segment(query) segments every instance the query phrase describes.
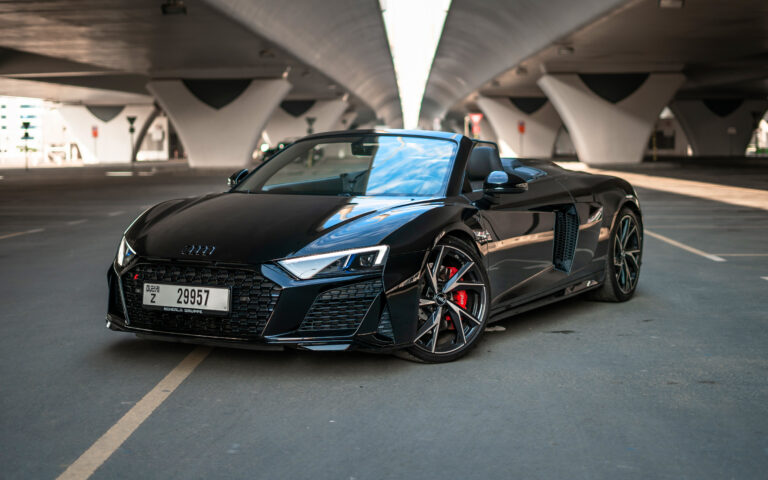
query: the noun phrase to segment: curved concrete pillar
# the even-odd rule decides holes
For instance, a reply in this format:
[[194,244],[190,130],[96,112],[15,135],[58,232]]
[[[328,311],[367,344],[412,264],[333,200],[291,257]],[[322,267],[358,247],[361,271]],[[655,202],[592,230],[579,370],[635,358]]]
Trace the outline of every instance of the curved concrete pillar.
[[[128,117],[136,117],[134,128],[138,130],[152,113],[154,107],[150,105],[106,106],[63,105],[58,109],[71,134],[77,142],[84,163],[92,164],[101,163],[130,163],[132,159],[133,148]],[[137,136],[134,132],[134,141]]]
[[[204,80],[185,82],[181,80],[153,80],[147,84],[147,89],[153,94],[170,118],[186,150],[190,167],[196,168],[203,167],[211,168],[222,167],[235,168],[249,165],[262,131],[272,113],[291,88],[290,83],[283,79],[239,81],[240,86],[228,87],[225,81],[211,80],[206,88]],[[189,89],[194,86],[196,93]]]
[[[627,81],[624,86],[620,80],[621,75],[610,76],[601,75],[606,82],[595,82],[591,88],[577,74],[546,74],[539,79],[538,84],[553,104],[569,131],[580,160],[590,165],[629,163],[638,163],[642,161],[643,153],[655,122],[664,106],[668,103],[685,78],[682,74],[673,73],[669,74],[652,74],[642,77],[637,81],[637,75],[626,75]],[[600,84],[606,87],[600,94],[594,92]]]
[[293,140],[308,134],[308,124],[307,119],[314,119],[312,123],[312,132],[316,133],[334,130],[341,118],[348,105],[346,101],[339,99],[338,100],[302,101],[288,101],[282,102],[279,108],[275,109],[268,121],[263,133],[264,140],[272,147],[286,140]]
[[[551,158],[555,140],[560,126],[562,122],[552,104],[545,98],[492,98],[480,96],[476,102],[492,125],[497,137],[501,156]],[[525,133],[521,135],[518,128],[519,122],[525,122]]]
[[747,146],[758,123],[768,107],[768,101],[764,100],[719,99],[715,100],[677,100],[670,103],[670,108],[683,129],[690,144],[694,155],[699,156],[743,156]]

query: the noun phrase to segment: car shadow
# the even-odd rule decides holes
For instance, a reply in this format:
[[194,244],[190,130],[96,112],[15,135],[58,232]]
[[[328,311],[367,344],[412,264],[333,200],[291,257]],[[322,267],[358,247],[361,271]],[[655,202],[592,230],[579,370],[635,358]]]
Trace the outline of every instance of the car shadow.
[[[205,363],[221,370],[251,372],[274,370],[286,373],[292,370],[305,374],[310,372],[322,375],[339,375],[343,372],[351,373],[364,371],[393,372],[421,366],[416,363],[388,354],[355,351],[345,352],[319,352],[290,348],[282,350],[268,351],[221,347],[216,346]],[[574,333],[567,327],[568,319],[574,315],[593,315],[595,322],[610,321],[607,317],[601,321],[605,309],[614,304],[592,301],[582,297],[573,297],[492,323],[481,342],[481,346],[467,358],[482,357],[482,344],[499,346],[499,343],[512,343],[515,339],[528,335],[550,332],[563,333]],[[154,366],[169,359],[176,359],[191,352],[197,345],[154,340],[126,336],[109,344],[101,351],[102,361],[129,362],[134,365]],[[505,330],[493,330],[501,326]]]

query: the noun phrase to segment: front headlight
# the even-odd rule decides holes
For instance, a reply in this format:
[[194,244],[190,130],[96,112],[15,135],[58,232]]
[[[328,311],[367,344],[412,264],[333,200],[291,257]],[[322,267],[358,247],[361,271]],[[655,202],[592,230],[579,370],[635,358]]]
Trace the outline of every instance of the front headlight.
[[130,260],[136,253],[134,249],[130,246],[126,240],[125,236],[123,236],[120,243],[117,254],[116,260],[118,265],[121,267],[127,264]]
[[382,270],[389,248],[385,245],[361,248],[280,260],[278,264],[298,278],[304,280],[316,277],[321,277],[368,273]]

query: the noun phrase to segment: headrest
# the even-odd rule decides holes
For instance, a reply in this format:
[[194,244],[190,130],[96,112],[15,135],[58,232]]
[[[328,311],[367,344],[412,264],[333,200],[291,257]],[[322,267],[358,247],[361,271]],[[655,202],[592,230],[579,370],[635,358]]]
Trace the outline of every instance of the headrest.
[[470,155],[467,173],[470,181],[477,181],[484,180],[491,172],[496,170],[503,171],[501,160],[497,149],[491,147],[481,146],[475,146]]

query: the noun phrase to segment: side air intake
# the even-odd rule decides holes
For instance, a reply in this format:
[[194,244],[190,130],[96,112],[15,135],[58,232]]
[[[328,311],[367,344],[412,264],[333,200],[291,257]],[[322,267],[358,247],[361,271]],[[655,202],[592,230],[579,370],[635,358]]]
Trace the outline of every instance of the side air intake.
[[579,225],[578,215],[574,206],[569,206],[568,208],[556,211],[554,253],[553,263],[556,269],[564,272],[569,273],[572,267],[578,237]]

